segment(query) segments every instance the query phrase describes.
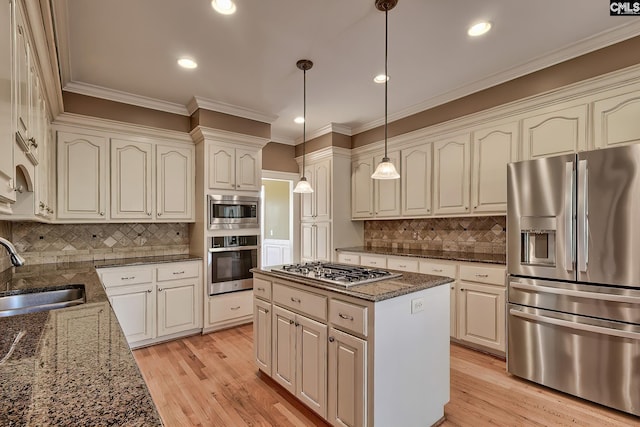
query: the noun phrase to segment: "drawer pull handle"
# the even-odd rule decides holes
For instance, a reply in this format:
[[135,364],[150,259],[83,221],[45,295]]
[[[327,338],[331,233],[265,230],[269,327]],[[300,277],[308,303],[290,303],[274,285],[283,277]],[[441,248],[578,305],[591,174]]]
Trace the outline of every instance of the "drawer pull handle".
[[175,272],[173,272],[173,275],[178,275],[183,274],[185,273],[184,269],[183,271]]
[[291,297],[291,301],[297,303],[301,303],[301,300],[298,298]]
[[481,278],[487,278],[488,276],[488,274],[475,274],[476,277]]
[[237,306],[229,308],[234,311],[238,310],[239,308],[240,310],[240,306]]
[[443,272],[443,270],[441,269],[432,269],[433,272]]
[[261,287],[259,287],[255,288],[259,291],[264,292],[265,290],[265,288]]
[[294,322],[295,321],[291,320],[289,322],[290,325],[294,324]]
[[346,315],[342,313],[339,313],[339,317],[343,319],[353,321],[354,319],[354,317],[349,315]]
[[121,277],[121,280],[131,280],[135,279],[135,276],[131,276],[127,277]]
[[403,268],[407,268],[407,266],[402,264],[399,264],[398,267]]

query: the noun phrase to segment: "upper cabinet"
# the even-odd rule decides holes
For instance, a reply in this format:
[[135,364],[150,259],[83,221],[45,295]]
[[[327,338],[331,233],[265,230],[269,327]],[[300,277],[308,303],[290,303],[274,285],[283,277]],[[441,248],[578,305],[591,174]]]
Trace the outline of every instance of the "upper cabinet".
[[58,166],[58,219],[71,219],[96,220],[103,221],[107,219],[107,194],[108,142],[106,137],[63,132],[58,132],[57,150]]
[[401,174],[402,190],[402,215],[409,216],[422,216],[431,214],[432,204],[432,190],[431,186],[432,166],[432,143],[422,143],[422,144],[407,148],[402,150]]
[[579,105],[571,107],[556,109],[545,109],[545,113],[530,117],[524,118],[522,122],[523,129],[522,142],[524,160],[546,157],[583,151],[587,149],[587,105]]
[[152,144],[113,139],[111,143],[111,167],[110,171],[111,197],[111,219],[139,219],[153,216],[152,207]]
[[157,173],[156,190],[156,214],[158,219],[175,221],[182,220],[188,221],[193,220],[194,176],[194,147],[178,147],[163,145],[157,145],[156,150],[156,169]]
[[506,212],[507,190],[507,164],[518,160],[518,122],[512,122],[503,124],[493,124],[473,132],[473,141],[472,189],[471,193],[473,212]]
[[470,133],[464,133],[439,140],[434,143],[434,198],[436,214],[469,214],[470,164]]
[[[365,155],[355,158],[352,162],[351,169],[352,185],[352,218],[356,219],[378,217],[390,217],[399,216],[401,211],[400,198],[400,180],[375,180],[370,177],[384,156],[380,154],[378,155]],[[400,158],[400,151],[390,151],[387,155],[399,172],[401,171]]]
[[352,199],[351,204],[352,218],[369,218],[373,217],[373,181],[371,177],[374,171],[373,157],[361,157],[352,161],[351,173]]
[[235,148],[232,144],[216,143],[209,145],[208,156],[208,185],[210,189],[251,191],[260,191],[261,185],[261,150],[258,148]]
[[[395,179],[391,180],[373,180],[374,190],[374,213],[375,217],[392,217],[399,216],[401,211],[400,198],[400,179]],[[388,157],[397,169],[401,169],[400,160],[400,151],[388,151]],[[374,157],[374,163],[373,165],[374,171],[385,155],[381,154]]]
[[[0,212],[11,213],[10,203],[17,201],[14,189],[14,165],[13,154],[14,140],[12,120],[12,85],[2,83],[0,87],[0,154],[0,200]],[[12,7],[13,3],[5,1],[0,4],[0,82],[11,82],[12,76]]]
[[604,148],[612,146],[625,145],[640,142],[640,101],[640,91],[635,91],[595,101],[593,105],[594,133],[594,144],[595,148]]
[[313,188],[314,192],[301,194],[301,221],[327,221],[331,219],[331,159],[325,159],[316,163],[308,164],[305,171],[305,176]]

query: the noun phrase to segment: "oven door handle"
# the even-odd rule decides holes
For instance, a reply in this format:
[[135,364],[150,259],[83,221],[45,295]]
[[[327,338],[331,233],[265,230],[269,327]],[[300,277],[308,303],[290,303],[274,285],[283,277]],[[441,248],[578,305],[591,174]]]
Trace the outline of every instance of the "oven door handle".
[[257,245],[253,246],[247,246],[231,247],[211,248],[210,247],[208,251],[211,253],[218,252],[243,251],[244,250],[251,250],[258,249]]
[[509,314],[513,316],[542,323],[545,323],[577,330],[612,336],[640,341],[640,333],[626,331],[604,327],[585,324],[544,316],[524,312],[514,309],[510,309]]
[[640,297],[599,293],[549,287],[545,286],[534,285],[511,282],[509,284],[510,288],[536,292],[583,298],[595,300],[599,300],[612,302],[636,304],[640,304]]

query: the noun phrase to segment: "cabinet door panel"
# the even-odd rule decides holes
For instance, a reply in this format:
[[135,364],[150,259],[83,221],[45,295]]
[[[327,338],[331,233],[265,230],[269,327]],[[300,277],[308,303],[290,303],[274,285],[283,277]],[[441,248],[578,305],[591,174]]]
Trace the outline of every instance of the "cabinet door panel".
[[14,52],[12,52],[12,2],[3,2],[0,6],[0,27],[2,32],[0,36],[0,54],[3,58],[0,62],[0,81],[9,82],[0,86],[0,109],[3,113],[0,116],[0,158],[0,202],[15,202],[16,198],[16,193],[13,189],[14,185],[13,181],[14,177],[14,159],[13,155],[14,143],[15,138],[13,128],[12,101],[12,70],[14,63],[11,59]]
[[167,220],[193,220],[193,151],[189,149],[164,146],[158,146],[156,156],[157,180],[157,199],[156,206],[158,219]]
[[505,289],[488,285],[479,285],[466,282],[459,282],[459,312],[458,325],[459,339],[486,346],[501,351],[505,351],[504,333],[505,305]]
[[640,142],[640,111],[640,92],[634,92],[594,102],[594,142],[595,148],[603,148],[611,146],[625,145]]
[[254,358],[257,367],[266,373],[271,377],[271,303],[258,299],[254,299]]
[[211,145],[209,148],[208,164],[209,162],[208,179],[208,186],[212,189],[235,189],[235,168],[236,164],[235,159],[235,152],[233,148],[219,147]]
[[352,175],[351,179],[352,183],[352,218],[366,218],[373,217],[373,181],[371,178],[373,171],[373,163],[371,158],[355,160],[352,164]]
[[315,259],[315,229],[314,224],[306,223],[301,223],[301,261],[311,261]]
[[573,153],[579,151],[586,150],[587,146],[586,136],[587,118],[587,105],[581,105],[574,107],[566,108],[532,117],[523,120],[523,150],[524,160]]
[[296,376],[295,378],[296,362],[295,364],[296,352],[295,344],[296,336],[295,315],[290,311],[274,306],[273,309],[273,330],[272,328],[273,337],[272,378],[295,396]]
[[155,304],[154,305],[155,293],[153,290],[153,285],[149,285],[131,286],[125,286],[108,291],[108,296],[112,307],[121,326],[129,344],[144,340],[155,338],[154,330]]
[[259,152],[254,150],[237,149],[235,150],[236,160],[236,188],[242,190],[252,190],[259,191],[261,186],[260,177],[261,167],[261,163],[259,159]]
[[434,143],[434,192],[436,205],[435,214],[464,214],[469,213],[470,159],[469,133],[443,140]]
[[329,335],[334,339],[329,343],[328,366],[329,395],[328,408],[328,419],[332,425],[350,427],[367,425],[365,401],[367,386],[366,364],[367,350],[366,341],[332,328]]
[[413,147],[402,151],[401,179],[402,191],[402,215],[427,215],[431,213],[431,187],[432,165],[431,144],[426,143],[417,147]]
[[198,302],[199,286],[195,281],[183,281],[176,283],[162,283],[158,285],[158,336],[167,335],[197,328],[199,323],[198,318],[199,311],[197,307]]
[[314,183],[315,183],[313,196],[315,201],[314,212],[315,219],[319,221],[327,221],[331,219],[330,211],[331,207],[331,160],[327,160],[315,165],[314,166]]
[[111,144],[111,217],[115,219],[138,219],[147,220],[152,218],[152,148],[151,144],[112,139]]
[[107,184],[107,142],[105,138],[93,136],[58,132],[58,217],[65,219],[106,219],[105,211],[107,204],[106,192]]
[[331,223],[316,223],[315,226],[315,256],[316,260],[321,261],[332,261],[331,240]]
[[314,216],[314,205],[315,182],[315,178],[313,172],[313,166],[307,164],[304,171],[304,176],[314,190],[314,193],[304,193],[300,194],[301,206],[301,219],[305,221],[313,220]]
[[[399,216],[401,212],[400,195],[400,179],[392,180],[373,180],[374,189],[375,217],[384,217]],[[400,151],[388,152],[389,158],[397,169],[400,169]],[[376,166],[381,162],[383,155],[374,157],[374,166]]]
[[297,373],[296,382],[297,396],[308,406],[324,418],[326,418],[326,382],[327,326],[302,316],[296,316],[297,339],[296,344]]
[[506,213],[507,164],[518,160],[518,126],[515,122],[502,125],[494,126],[479,130],[474,133],[474,152],[472,186],[472,200],[474,212],[491,212]]

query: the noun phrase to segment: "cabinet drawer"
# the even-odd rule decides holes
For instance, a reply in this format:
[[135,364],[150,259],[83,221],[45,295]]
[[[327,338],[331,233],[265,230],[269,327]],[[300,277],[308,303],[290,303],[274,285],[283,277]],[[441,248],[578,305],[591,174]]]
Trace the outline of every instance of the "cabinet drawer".
[[153,281],[153,271],[151,268],[141,269],[118,268],[100,273],[103,284],[105,288],[127,285],[137,284],[152,283]]
[[180,279],[198,277],[199,273],[199,262],[190,262],[188,263],[170,263],[157,267],[157,281],[177,280]]
[[297,289],[277,283],[273,283],[273,301],[280,305],[294,310],[303,314],[307,314],[312,317],[327,321],[327,301],[326,297]]
[[420,261],[419,272],[425,274],[429,274],[450,277],[456,279],[456,264],[443,264],[434,262],[426,261]]
[[387,268],[397,270],[417,273],[419,270],[418,264],[418,260],[405,257],[400,258],[387,258]]
[[271,289],[272,285],[270,281],[255,277],[253,279],[253,288],[254,296],[267,300],[271,300]]
[[367,307],[363,307],[342,301],[332,299],[329,304],[329,312],[330,322],[337,328],[353,332],[367,337],[367,321],[368,311]]
[[360,256],[358,255],[343,253],[339,253],[338,256],[338,262],[346,264],[359,265],[360,263]]
[[505,286],[505,268],[497,268],[469,265],[460,265],[460,278],[461,280],[491,284],[502,286]]
[[209,298],[208,311],[209,309],[209,322],[213,324],[214,323],[222,322],[253,315],[253,297],[251,291],[245,291],[243,292],[238,292],[225,294]]
[[386,268],[386,263],[387,261],[385,256],[365,255],[360,256],[360,264],[364,266],[370,267],[381,268]]

